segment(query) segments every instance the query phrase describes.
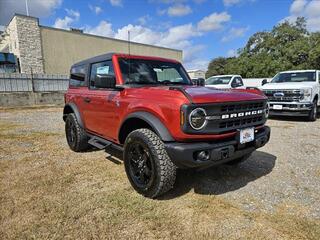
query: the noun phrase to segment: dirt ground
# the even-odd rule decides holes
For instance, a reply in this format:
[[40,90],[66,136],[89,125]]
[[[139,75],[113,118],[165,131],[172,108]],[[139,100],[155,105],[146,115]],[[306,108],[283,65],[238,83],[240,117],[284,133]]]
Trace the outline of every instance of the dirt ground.
[[0,239],[205,239],[320,239],[320,120],[314,123],[306,122],[296,119],[285,119],[267,120],[272,130],[272,136],[269,144],[255,152],[250,159],[237,167],[221,166],[202,171],[182,170],[178,172],[177,181],[174,189],[164,196],[156,200],[147,199],[137,194],[131,187],[126,177],[122,162],[109,156],[104,151],[94,151],[86,153],[75,153],[69,150],[64,135],[64,124],[60,108],[22,109],[0,110]]

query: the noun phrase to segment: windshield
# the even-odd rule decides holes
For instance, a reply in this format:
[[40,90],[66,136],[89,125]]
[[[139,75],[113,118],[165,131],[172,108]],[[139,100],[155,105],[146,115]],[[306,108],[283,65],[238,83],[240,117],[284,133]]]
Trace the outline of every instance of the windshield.
[[205,83],[206,85],[210,85],[225,84],[225,85],[229,84],[229,83],[232,78],[233,77],[227,76],[229,77],[225,76],[227,77],[211,77],[207,79]]
[[316,72],[294,72],[290,73],[279,73],[273,78],[271,82],[273,83],[290,82],[303,82],[312,81],[316,81]]
[[154,60],[134,59],[126,59],[122,58],[118,60],[122,74],[123,79],[125,84],[146,84],[183,85],[192,85],[187,74],[180,63],[167,62]]

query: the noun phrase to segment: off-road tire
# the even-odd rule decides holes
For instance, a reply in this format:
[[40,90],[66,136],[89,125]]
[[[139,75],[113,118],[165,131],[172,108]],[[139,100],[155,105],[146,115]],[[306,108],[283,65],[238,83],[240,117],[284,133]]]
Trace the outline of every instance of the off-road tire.
[[[129,180],[133,188],[139,193],[146,197],[151,198],[155,198],[165,193],[170,190],[173,186],[175,182],[176,176],[176,167],[169,157],[165,149],[164,144],[158,136],[152,131],[148,129],[139,129],[130,133],[126,139],[124,146],[124,151],[123,156],[126,173]],[[130,172],[130,161],[129,155],[130,145],[134,144],[135,142],[144,143],[149,153],[150,153],[149,160],[153,162],[153,179],[150,183],[150,186],[146,188],[142,188],[137,185],[134,180]]]
[[[65,131],[67,142],[71,150],[72,150],[76,152],[83,152],[87,150],[91,149],[91,147],[88,143],[89,138],[83,128],[80,126],[74,113],[71,113],[67,115],[65,122]],[[70,136],[71,132],[69,131],[74,131],[73,134],[73,138],[71,141]],[[72,125],[72,130],[71,128]]]
[[250,154],[248,154],[244,156],[233,160],[226,163],[226,165],[235,166],[236,166],[245,161],[251,156],[251,152]]
[[312,110],[310,112],[308,118],[308,120],[312,122],[317,120],[318,110],[317,112],[318,108],[317,105],[317,101],[316,98],[313,102]]

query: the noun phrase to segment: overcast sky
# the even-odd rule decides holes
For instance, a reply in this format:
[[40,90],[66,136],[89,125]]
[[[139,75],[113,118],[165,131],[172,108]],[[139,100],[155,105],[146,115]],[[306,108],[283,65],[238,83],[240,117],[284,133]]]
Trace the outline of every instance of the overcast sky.
[[[184,51],[184,63],[188,69],[206,69],[210,59],[219,56],[234,56],[237,49],[243,47],[250,35],[258,31],[269,30],[276,24],[286,19],[292,21],[298,16],[303,16],[307,18],[308,27],[309,31],[320,31],[320,0],[195,0],[85,0],[28,0],[29,14],[40,18],[40,24],[60,28],[67,29],[71,27],[80,28],[89,33],[122,39],[127,39],[127,34],[129,30],[133,41],[180,49]],[[0,0],[0,26],[8,23],[14,13],[26,14],[26,0]]]

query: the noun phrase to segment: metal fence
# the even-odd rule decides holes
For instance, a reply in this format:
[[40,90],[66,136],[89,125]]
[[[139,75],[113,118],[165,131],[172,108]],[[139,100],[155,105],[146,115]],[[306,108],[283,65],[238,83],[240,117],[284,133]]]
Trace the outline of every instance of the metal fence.
[[37,74],[19,74],[13,73],[9,74],[5,73],[0,73],[0,92],[46,92],[65,91],[67,90],[69,82],[68,76],[64,75]]

